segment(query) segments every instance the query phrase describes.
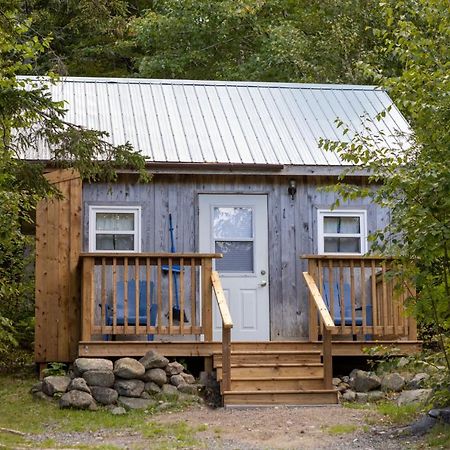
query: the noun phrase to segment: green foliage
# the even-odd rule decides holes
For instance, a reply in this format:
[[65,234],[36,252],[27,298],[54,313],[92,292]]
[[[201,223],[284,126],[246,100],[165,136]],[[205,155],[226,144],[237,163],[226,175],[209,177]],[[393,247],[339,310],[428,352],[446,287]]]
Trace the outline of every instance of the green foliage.
[[139,75],[147,77],[198,79],[323,82],[350,82],[361,81],[360,71],[356,70],[356,63],[371,47],[374,36],[366,31],[368,27],[374,27],[380,20],[375,1],[362,2],[327,0],[317,3],[308,1],[260,0],[222,0],[212,2],[208,0],[162,0],[152,4],[145,14],[130,22],[131,41],[137,45],[136,51]]
[[51,362],[51,364],[50,362],[45,370],[44,368],[43,374],[46,376],[61,376],[66,375],[67,368],[66,364],[57,362]]
[[52,101],[47,85],[57,80],[51,72],[47,78],[34,81],[16,76],[31,74],[37,68],[39,56],[49,51],[51,39],[34,35],[31,18],[26,17],[15,7],[15,3],[0,0],[0,316],[2,323],[0,334],[0,352],[6,353],[18,343],[30,346],[32,342],[32,318],[34,314],[33,261],[33,240],[24,233],[24,227],[32,226],[35,208],[38,200],[60,194],[47,182],[43,174],[43,166],[25,161],[24,157],[27,152],[38,152],[45,148],[49,150],[53,164],[58,167],[74,167],[84,179],[114,181],[118,168],[132,167],[140,173],[142,180],[148,180],[144,158],[133,150],[129,144],[115,147],[109,144],[105,132],[86,130],[64,120],[64,104]]
[[[414,132],[408,136],[374,136],[370,119],[364,122],[360,131],[351,135],[342,122],[337,122],[347,136],[347,142],[322,142],[323,148],[338,152],[343,160],[354,165],[341,178],[341,182],[333,188],[346,200],[368,195],[374,203],[391,210],[391,221],[387,227],[372,236],[372,250],[396,256],[398,260],[396,271],[404,286],[417,286],[417,295],[410,289],[410,308],[425,325],[431,327],[439,338],[439,344],[447,369],[443,374],[450,379],[450,361],[443,337],[450,334],[450,164],[450,129],[448,125],[450,117],[450,79],[448,75],[450,66],[450,10],[447,2],[440,0],[407,0],[382,2],[379,9],[385,20],[385,27],[373,29],[373,33],[380,41],[362,68],[377,83],[386,87],[413,126]],[[378,189],[360,188],[345,182],[346,177],[356,170],[367,169],[370,182],[378,184]],[[387,141],[394,143],[394,148],[386,146]],[[376,119],[383,120],[383,113]]]
[[400,406],[392,402],[386,401],[377,404],[376,407],[377,411],[387,417],[392,424],[406,424],[410,423],[419,415],[422,410],[423,406],[416,403],[404,405]]

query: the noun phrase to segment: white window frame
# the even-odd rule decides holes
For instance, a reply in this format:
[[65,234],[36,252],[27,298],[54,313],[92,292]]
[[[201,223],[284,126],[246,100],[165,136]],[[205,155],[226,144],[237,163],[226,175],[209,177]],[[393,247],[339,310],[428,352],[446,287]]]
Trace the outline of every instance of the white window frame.
[[[116,206],[94,205],[89,205],[89,251],[99,253],[128,253],[130,252],[137,253],[141,251],[141,206]],[[123,230],[119,231],[114,231],[114,233],[105,233],[105,230],[100,231],[96,229],[96,214],[99,213],[132,213],[134,216],[134,231]],[[134,250],[96,250],[96,238],[97,234],[119,234],[134,235]]]
[[[335,210],[319,209],[317,214],[318,232],[318,253],[325,255],[364,255],[368,251],[367,228],[367,211],[363,210]],[[360,233],[324,233],[324,216],[347,217],[359,217],[360,221]],[[324,252],[324,243],[325,237],[341,237],[360,238],[360,252]]]

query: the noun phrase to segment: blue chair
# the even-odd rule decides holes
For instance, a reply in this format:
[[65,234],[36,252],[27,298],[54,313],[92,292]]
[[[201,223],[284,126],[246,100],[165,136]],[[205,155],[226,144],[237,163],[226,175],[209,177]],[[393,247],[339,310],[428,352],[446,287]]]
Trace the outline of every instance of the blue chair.
[[[352,324],[351,295],[351,289],[348,283],[343,283],[344,307],[344,325],[351,326]],[[340,326],[342,322],[341,311],[341,295],[338,282],[333,284],[334,316],[333,318],[335,325]],[[330,286],[328,282],[324,282],[323,285],[324,300],[329,310],[330,310],[331,301]],[[372,305],[366,305],[366,325],[372,325]],[[355,325],[362,326],[362,316],[355,316]],[[356,307],[354,311],[361,311],[363,307]]]
[[[127,284],[127,310],[128,308],[127,321],[128,325],[132,326],[136,325],[136,314],[135,291],[136,285],[135,280],[129,280]],[[125,293],[125,283],[122,281],[118,281],[116,287],[116,324],[122,327],[125,323],[124,305]],[[144,327],[147,323],[147,281],[139,281],[139,313],[138,324]],[[154,287],[154,283],[150,281],[150,325],[155,326],[157,318],[157,305],[152,303]],[[106,321],[107,325],[113,325],[113,311],[110,305],[107,308]],[[153,335],[149,333],[148,338],[149,342],[153,340]]]

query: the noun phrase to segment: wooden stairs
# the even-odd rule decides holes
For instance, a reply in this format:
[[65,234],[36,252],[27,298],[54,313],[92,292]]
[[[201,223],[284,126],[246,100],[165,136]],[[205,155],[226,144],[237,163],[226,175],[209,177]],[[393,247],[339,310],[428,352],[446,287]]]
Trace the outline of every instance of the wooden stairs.
[[320,351],[308,350],[301,349],[301,343],[283,343],[283,350],[280,349],[280,343],[274,342],[272,347],[269,342],[262,345],[255,343],[248,343],[241,349],[233,342],[231,354],[230,389],[224,391],[222,376],[222,353],[213,354],[213,363],[220,386],[223,397],[224,406],[304,405],[311,405],[334,404],[338,403],[337,391],[325,389],[324,370]]

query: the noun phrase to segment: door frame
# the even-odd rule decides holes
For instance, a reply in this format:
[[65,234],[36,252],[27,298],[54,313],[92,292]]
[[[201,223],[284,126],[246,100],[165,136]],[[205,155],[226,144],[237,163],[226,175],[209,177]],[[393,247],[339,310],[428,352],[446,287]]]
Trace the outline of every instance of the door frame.
[[[196,209],[195,233],[196,239],[195,246],[199,252],[200,250],[200,195],[211,196],[233,196],[237,197],[244,196],[264,196],[266,200],[266,216],[267,238],[266,242],[267,254],[268,287],[267,291],[268,301],[268,335],[267,340],[260,342],[270,342],[272,335],[272,328],[271,315],[272,311],[271,298],[271,255],[269,250],[270,248],[270,238],[271,224],[269,218],[269,209],[271,201],[270,191],[257,191],[249,192],[244,190],[232,191],[226,191],[203,190],[195,189],[195,211]],[[201,297],[200,299],[200,309],[201,307]]]

